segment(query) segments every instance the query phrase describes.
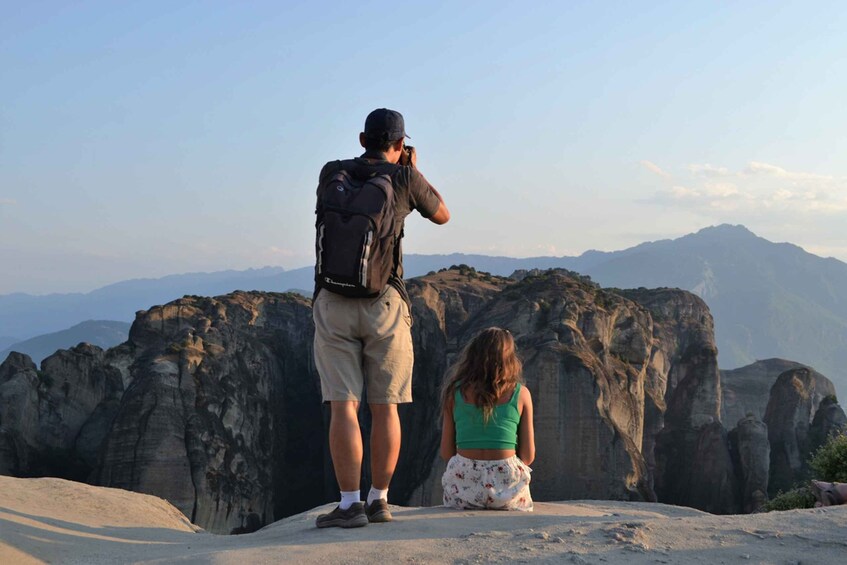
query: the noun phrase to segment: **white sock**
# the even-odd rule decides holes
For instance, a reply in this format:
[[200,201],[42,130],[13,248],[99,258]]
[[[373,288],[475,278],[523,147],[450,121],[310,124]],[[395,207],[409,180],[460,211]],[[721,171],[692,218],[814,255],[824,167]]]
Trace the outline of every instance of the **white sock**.
[[387,497],[388,489],[381,490],[377,489],[372,486],[367,497],[367,501],[368,505],[372,504],[375,501],[379,499],[385,499],[387,502]]
[[360,490],[346,492],[344,491],[340,492],[341,496],[341,500],[339,505],[342,510],[346,510],[350,508],[354,503],[361,502],[360,497]]

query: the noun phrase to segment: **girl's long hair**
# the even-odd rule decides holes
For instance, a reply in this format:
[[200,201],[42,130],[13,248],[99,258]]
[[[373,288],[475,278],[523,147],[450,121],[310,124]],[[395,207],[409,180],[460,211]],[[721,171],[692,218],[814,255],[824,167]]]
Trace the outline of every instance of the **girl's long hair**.
[[457,360],[448,371],[443,384],[441,394],[442,408],[458,389],[478,407],[482,409],[485,423],[489,420],[500,397],[503,393],[522,381],[522,366],[517,354],[515,343],[511,333],[507,330],[491,326],[477,334],[463,350]]

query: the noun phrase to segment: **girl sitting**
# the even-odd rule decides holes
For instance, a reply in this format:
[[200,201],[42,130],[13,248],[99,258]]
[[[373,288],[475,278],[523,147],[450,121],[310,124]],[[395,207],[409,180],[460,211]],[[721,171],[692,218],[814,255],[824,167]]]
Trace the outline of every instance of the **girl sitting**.
[[531,470],[528,466],[535,457],[532,399],[528,389],[522,385],[521,364],[517,356],[514,339],[508,330],[493,327],[482,331],[467,345],[448,374],[442,390],[443,426],[440,454],[448,463],[442,479],[444,506],[460,509],[494,509],[532,511],[533,505],[529,489]]

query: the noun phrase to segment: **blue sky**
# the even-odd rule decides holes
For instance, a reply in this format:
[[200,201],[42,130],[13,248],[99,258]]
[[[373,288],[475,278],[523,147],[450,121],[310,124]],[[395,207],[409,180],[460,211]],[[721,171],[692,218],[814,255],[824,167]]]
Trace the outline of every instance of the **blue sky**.
[[534,2],[523,7],[513,2],[1,2],[0,37],[0,293],[84,291],[127,278],[272,265],[294,268],[312,263],[314,187],[323,162],[360,153],[356,138],[370,109],[386,106],[403,112],[424,173],[443,194],[454,218],[442,228],[413,217],[407,223],[406,253],[466,252],[518,256],[578,254],[588,249],[616,250],[648,240],[678,236],[718,222],[742,223],[768,239],[794,242],[817,254],[847,259],[847,110],[842,100],[847,84],[847,5],[837,2]]

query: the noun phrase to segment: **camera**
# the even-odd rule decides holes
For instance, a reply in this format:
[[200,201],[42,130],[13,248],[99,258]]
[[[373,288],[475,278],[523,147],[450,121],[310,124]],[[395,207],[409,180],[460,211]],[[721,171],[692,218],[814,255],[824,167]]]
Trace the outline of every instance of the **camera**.
[[401,156],[401,164],[409,166],[413,165],[412,159],[412,155],[414,150],[414,146],[404,146],[403,150],[403,154]]

